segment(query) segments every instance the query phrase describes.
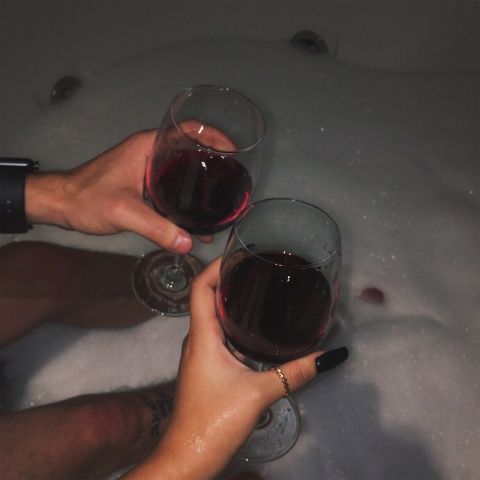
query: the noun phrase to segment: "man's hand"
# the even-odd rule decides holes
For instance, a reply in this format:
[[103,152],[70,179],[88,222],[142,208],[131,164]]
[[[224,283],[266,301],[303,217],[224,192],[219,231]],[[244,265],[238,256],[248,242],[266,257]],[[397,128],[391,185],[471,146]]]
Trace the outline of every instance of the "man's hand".
[[157,213],[144,203],[143,197],[144,179],[146,163],[155,139],[156,131],[152,130],[133,134],[116,146],[88,162],[65,173],[39,174],[28,175],[26,181],[25,205],[27,218],[30,223],[46,223],[91,234],[104,235],[127,231],[134,231],[166,249],[183,255],[192,249],[192,238],[186,231],[178,227]]

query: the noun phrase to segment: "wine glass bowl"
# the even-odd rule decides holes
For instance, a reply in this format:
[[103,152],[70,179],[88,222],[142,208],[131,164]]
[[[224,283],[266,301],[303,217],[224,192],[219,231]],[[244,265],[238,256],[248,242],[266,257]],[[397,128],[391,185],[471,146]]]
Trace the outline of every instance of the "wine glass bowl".
[[[264,200],[251,205],[232,228],[221,264],[219,285],[216,292],[217,311],[227,342],[234,355],[253,368],[264,369],[304,355],[315,348],[327,335],[332,325],[339,294],[341,273],[341,242],[339,228],[331,216],[314,205],[298,200],[282,198]],[[291,449],[298,435],[300,425],[299,414],[289,398],[276,403],[269,411],[270,421],[257,427],[239,454],[250,461],[265,461],[277,458]]]
[[260,153],[259,146],[265,133],[265,123],[259,110],[249,99],[227,87],[199,86],[184,91],[175,98],[168,111],[165,127],[159,130],[153,152],[147,164],[146,189],[149,198],[157,210],[179,226],[194,234],[210,234],[228,228],[249,204],[256,182]]
[[341,249],[339,229],[333,219],[325,212],[305,202],[288,199],[270,199],[254,203],[234,226],[227,244],[221,268],[220,287],[217,292],[219,314],[226,337],[235,349],[256,361],[277,364],[303,355],[325,338],[332,324],[339,290],[341,265]]
[[[176,96],[169,107],[158,131],[152,151],[147,161],[145,180],[145,197],[155,210],[180,227],[195,235],[209,235],[228,228],[244,211],[251,202],[258,176],[258,167],[261,160],[261,144],[265,134],[266,126],[263,116],[258,108],[250,99],[230,88],[211,85],[202,85],[188,88]],[[191,254],[183,257],[164,251],[156,251],[143,257],[137,265],[133,282],[136,295],[152,310],[173,316],[187,314],[190,287],[193,277],[201,271],[204,264]]]

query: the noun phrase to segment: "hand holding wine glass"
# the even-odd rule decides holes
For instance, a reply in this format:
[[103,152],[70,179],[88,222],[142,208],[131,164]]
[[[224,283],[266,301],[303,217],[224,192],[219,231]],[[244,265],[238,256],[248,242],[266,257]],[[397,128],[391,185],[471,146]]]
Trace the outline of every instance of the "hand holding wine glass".
[[[191,301],[191,320],[189,332],[184,342],[176,388],[173,412],[166,432],[158,446],[150,457],[126,476],[124,480],[165,478],[180,479],[210,479],[220,472],[247,438],[264,410],[284,395],[284,389],[276,374],[271,371],[258,372],[251,369],[234,357],[225,345],[224,334],[218,320],[215,305],[215,294],[218,287],[220,262],[219,258],[207,267],[193,282]],[[340,363],[334,352],[314,352],[280,366],[288,379],[290,388],[293,393],[316,376],[320,358],[330,369]],[[336,360],[332,362],[332,353]]]
[[116,145],[89,161],[70,170],[62,172],[33,173],[26,176],[25,205],[28,222],[34,224],[49,224],[90,234],[107,235],[125,231],[134,231],[167,250],[182,254],[190,252],[192,245],[192,238],[186,230],[177,226],[166,218],[159,215],[145,203],[143,198],[145,167],[156,137],[156,129],[134,133]]

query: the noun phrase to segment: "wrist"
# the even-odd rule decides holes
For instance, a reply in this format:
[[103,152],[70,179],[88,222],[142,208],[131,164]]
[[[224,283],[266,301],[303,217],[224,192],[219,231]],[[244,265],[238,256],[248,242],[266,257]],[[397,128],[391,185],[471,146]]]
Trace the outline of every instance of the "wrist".
[[203,480],[203,477],[196,475],[192,475],[191,470],[182,460],[180,457],[165,450],[157,448],[149,457],[126,474],[122,476],[122,480],[151,480],[160,478],[163,480]]
[[222,469],[222,465],[218,461],[218,456],[216,452],[209,450],[204,441],[191,431],[179,433],[177,427],[174,422],[169,424],[167,430],[151,455],[152,469],[162,473],[162,478],[175,480],[180,478],[183,480],[209,480],[215,477]]
[[184,450],[189,446],[182,445],[179,449],[171,448],[163,448],[162,440],[152,455],[150,467],[152,472],[161,473],[161,478],[167,480],[176,480],[181,478],[183,480],[208,480],[213,477],[205,475],[203,468],[190,458],[186,457]]
[[48,224],[66,227],[65,215],[66,197],[64,189],[64,175],[59,173],[49,173],[45,174],[33,173],[27,175],[25,181],[25,214],[28,222],[34,224]]

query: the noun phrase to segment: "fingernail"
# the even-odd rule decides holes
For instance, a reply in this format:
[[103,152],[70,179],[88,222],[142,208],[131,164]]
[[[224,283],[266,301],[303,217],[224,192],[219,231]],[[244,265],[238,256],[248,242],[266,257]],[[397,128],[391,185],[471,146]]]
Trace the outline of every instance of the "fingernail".
[[182,234],[178,235],[174,242],[173,247],[175,250],[188,251],[191,249],[192,243],[191,237],[185,234]]
[[315,359],[317,373],[321,373],[331,369],[337,366],[342,363],[348,358],[349,354],[347,347],[341,347],[336,349],[328,351]]

